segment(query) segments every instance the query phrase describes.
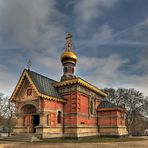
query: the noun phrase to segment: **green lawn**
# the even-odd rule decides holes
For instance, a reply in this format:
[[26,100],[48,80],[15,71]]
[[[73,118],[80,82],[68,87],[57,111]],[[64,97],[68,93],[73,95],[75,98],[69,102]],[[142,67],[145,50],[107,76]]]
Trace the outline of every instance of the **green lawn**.
[[84,137],[86,138],[72,139],[68,139],[64,138],[66,139],[60,138],[44,139],[43,142],[59,143],[94,143],[109,142],[121,142],[136,141],[141,141],[146,139],[138,138],[126,138],[128,137],[124,138],[125,137],[121,138],[115,138],[99,137]]

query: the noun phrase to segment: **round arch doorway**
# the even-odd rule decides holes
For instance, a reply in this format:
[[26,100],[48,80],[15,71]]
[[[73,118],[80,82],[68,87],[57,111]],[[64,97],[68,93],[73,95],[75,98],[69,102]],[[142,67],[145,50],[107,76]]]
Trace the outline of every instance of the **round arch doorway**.
[[35,106],[31,104],[28,104],[24,105],[21,109],[21,114],[22,112],[24,119],[23,117],[23,122],[24,126],[28,127],[27,128],[27,132],[31,133],[35,133],[36,131],[36,125],[37,127],[40,123],[40,117],[38,113],[37,114],[37,110]]

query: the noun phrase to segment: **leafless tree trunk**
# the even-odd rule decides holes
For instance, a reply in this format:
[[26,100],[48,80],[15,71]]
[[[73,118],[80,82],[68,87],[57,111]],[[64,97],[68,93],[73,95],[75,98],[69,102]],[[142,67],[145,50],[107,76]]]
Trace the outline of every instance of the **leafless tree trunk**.
[[0,95],[0,120],[1,118],[0,123],[0,125],[4,127],[7,127],[9,129],[8,133],[9,137],[10,135],[11,130],[15,123],[15,106],[14,104],[10,102],[9,98],[4,96],[1,92]]

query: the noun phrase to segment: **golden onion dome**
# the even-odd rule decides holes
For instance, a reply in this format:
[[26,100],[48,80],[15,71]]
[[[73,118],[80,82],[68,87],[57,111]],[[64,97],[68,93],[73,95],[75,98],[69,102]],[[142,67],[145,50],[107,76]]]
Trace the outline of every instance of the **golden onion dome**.
[[76,64],[77,60],[77,56],[72,50],[72,44],[73,46],[72,39],[72,34],[70,33],[68,33],[65,39],[66,39],[65,47],[66,47],[65,51],[61,54],[61,62],[64,64],[69,62],[75,64]]
[[72,51],[66,51],[62,53],[61,56],[61,61],[63,64],[69,62],[75,64],[76,64],[77,60],[77,55]]

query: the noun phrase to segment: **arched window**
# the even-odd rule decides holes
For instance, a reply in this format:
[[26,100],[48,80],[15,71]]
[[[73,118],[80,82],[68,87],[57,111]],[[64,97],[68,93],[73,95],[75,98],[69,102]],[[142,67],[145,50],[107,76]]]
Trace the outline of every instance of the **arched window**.
[[93,101],[91,101],[90,104],[90,113],[93,114]]
[[62,116],[61,118],[62,114],[61,111],[58,111],[57,119],[57,123],[60,124],[61,124],[62,120],[61,122]]
[[74,72],[74,68],[72,66],[72,75]]
[[30,88],[28,89],[27,90],[27,96],[31,96],[32,94],[32,89]]
[[48,113],[47,118],[47,125],[49,126],[50,115]]
[[64,67],[64,73],[67,73],[68,72],[68,68],[66,67]]

